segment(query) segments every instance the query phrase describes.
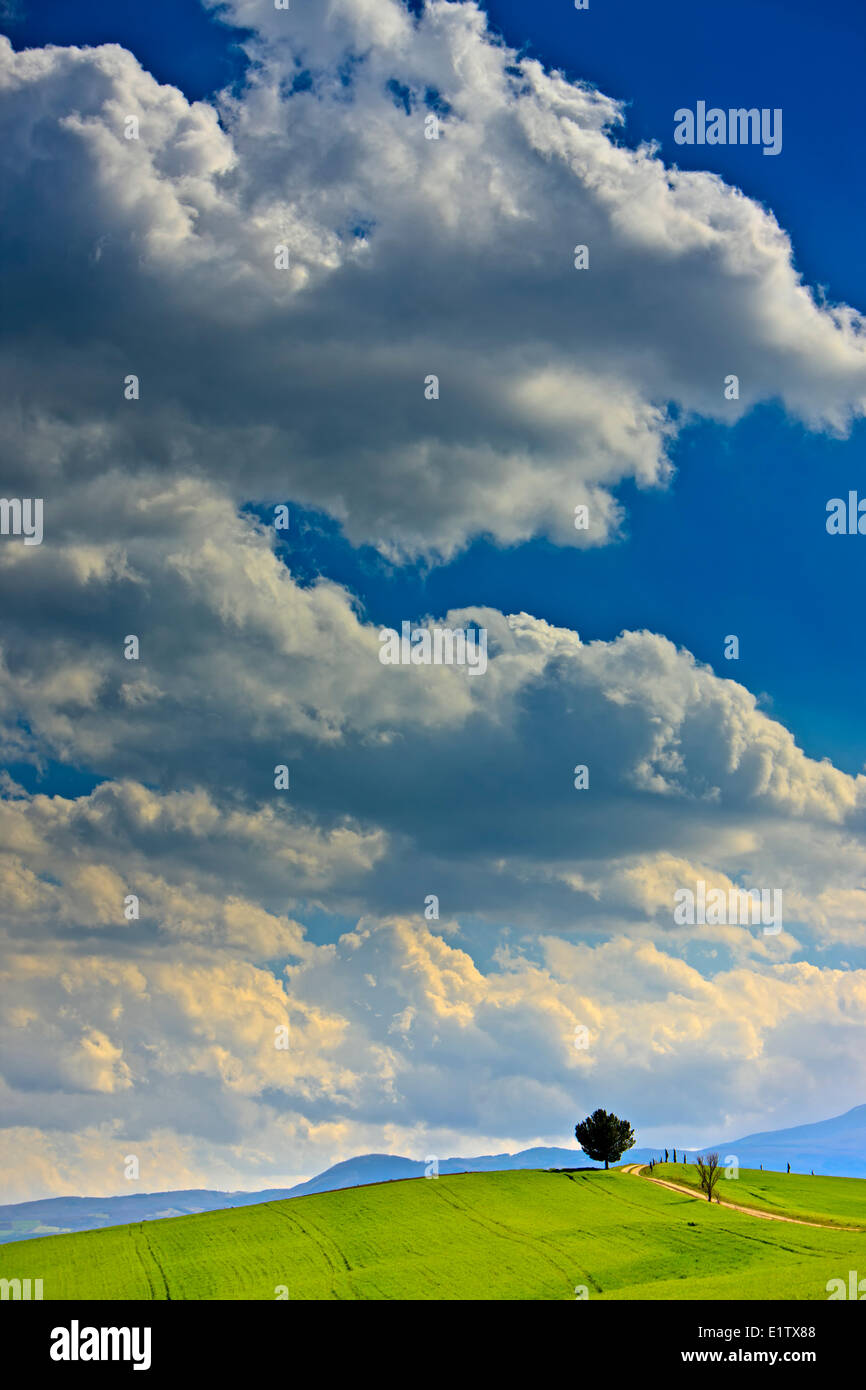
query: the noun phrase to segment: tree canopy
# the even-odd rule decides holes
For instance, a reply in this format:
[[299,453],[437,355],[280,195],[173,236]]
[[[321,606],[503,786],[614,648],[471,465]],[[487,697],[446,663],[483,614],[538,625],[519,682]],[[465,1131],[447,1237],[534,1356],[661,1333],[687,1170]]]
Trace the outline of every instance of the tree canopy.
[[616,1162],[635,1142],[633,1130],[629,1122],[599,1108],[575,1127],[575,1135],[584,1152],[593,1160],[599,1162],[603,1161],[607,1170],[610,1161]]

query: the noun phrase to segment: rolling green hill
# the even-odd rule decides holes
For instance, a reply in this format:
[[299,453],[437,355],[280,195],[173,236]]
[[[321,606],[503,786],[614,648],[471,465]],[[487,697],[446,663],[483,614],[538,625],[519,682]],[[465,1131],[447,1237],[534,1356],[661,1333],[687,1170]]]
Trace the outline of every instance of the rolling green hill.
[[[45,1299],[273,1300],[284,1285],[291,1299],[491,1299],[570,1300],[582,1284],[592,1299],[827,1299],[826,1282],[859,1268],[866,1275],[866,1234],[759,1220],[613,1170],[569,1173],[518,1171],[418,1179],[15,1244],[0,1251],[1,1277],[43,1278]],[[815,1178],[812,1192],[827,1214],[835,1213],[833,1179]],[[848,1216],[848,1196],[843,1194],[836,1214]],[[850,1179],[844,1187],[866,1186]]]
[[[808,1175],[761,1171],[754,1169],[740,1169],[738,1179],[720,1179],[718,1190],[721,1200],[767,1212],[844,1227],[858,1226],[866,1228],[866,1180],[832,1177],[812,1177]],[[700,1184],[694,1164],[669,1164],[656,1165],[652,1176],[690,1186],[699,1192]]]

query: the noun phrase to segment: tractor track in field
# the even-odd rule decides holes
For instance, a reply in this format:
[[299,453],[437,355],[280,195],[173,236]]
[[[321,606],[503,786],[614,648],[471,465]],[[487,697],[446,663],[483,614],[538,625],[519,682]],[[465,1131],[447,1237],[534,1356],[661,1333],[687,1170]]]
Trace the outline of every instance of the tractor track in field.
[[334,1279],[340,1274],[351,1273],[352,1267],[344,1253],[335,1240],[324,1232],[309,1219],[302,1220],[300,1214],[287,1211],[279,1201],[265,1203],[270,1211],[290,1223],[296,1231],[309,1238],[319,1250]]
[[[550,1237],[537,1237],[525,1235],[493,1217],[486,1217],[465,1202],[461,1201],[453,1189],[437,1188],[435,1189],[437,1197],[453,1210],[459,1212],[465,1219],[498,1238],[507,1240],[517,1245],[527,1247],[539,1254],[556,1270],[557,1274],[563,1276],[569,1283],[574,1276],[572,1266],[559,1264],[560,1251],[552,1252],[549,1248],[540,1249],[541,1246],[547,1247],[551,1244]],[[582,1275],[598,1294],[603,1292],[602,1286],[585,1270]]]
[[[725,1201],[717,1203],[726,1209],[740,1212],[761,1219],[784,1222],[817,1229],[842,1231],[852,1233],[866,1233],[863,1227],[847,1227],[812,1221],[765,1211]],[[692,1188],[663,1179],[653,1178],[641,1172],[647,1165],[629,1164],[623,1166],[620,1171],[626,1174],[637,1177],[644,1176],[645,1180],[679,1193],[703,1201],[705,1196]]]
[[[138,1234],[155,1266],[162,1281],[165,1301],[172,1301],[171,1294],[165,1270],[159,1258],[154,1250],[148,1233],[145,1228],[146,1222],[140,1222],[138,1229]],[[152,1293],[152,1298],[155,1302],[159,1297],[148,1274],[148,1280]],[[141,1262],[147,1274],[146,1263],[142,1258]],[[140,1247],[138,1253],[141,1260],[141,1252]]]

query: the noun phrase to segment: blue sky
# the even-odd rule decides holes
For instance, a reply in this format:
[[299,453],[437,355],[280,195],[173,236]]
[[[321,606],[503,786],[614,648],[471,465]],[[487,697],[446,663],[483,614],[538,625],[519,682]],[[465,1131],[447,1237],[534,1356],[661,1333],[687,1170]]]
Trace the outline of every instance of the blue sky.
[[[488,34],[470,6],[379,6],[294,0],[288,13],[237,0],[209,14],[194,0],[5,6],[1,127],[7,315],[0,350],[10,383],[2,459],[5,495],[45,494],[46,544],[28,549],[4,536],[0,564],[7,599],[0,652],[4,912],[0,939],[21,987],[3,1025],[8,1144],[29,1158],[15,1195],[118,1190],[116,1153],[140,1146],[149,1186],[287,1183],[361,1150],[455,1154],[567,1141],[577,1108],[627,1112],[647,1144],[675,1133],[682,1144],[821,1118],[863,1102],[866,987],[866,729],[862,720],[861,537],[826,534],[826,501],[866,487],[861,77],[866,23],[854,4],[640,4],[490,3]],[[377,660],[378,628],[449,613],[490,631],[488,673],[390,669]],[[671,930],[672,892],[697,879],[784,889],[785,931]],[[783,109],[783,150],[674,144],[674,111],[698,103]],[[296,1039],[290,1058],[274,1060],[268,1039],[285,1015]],[[593,544],[578,544],[570,514],[589,498]],[[573,272],[571,246],[587,237],[593,253],[588,277]],[[422,115],[442,113],[444,139],[425,143]],[[738,372],[744,399],[728,409],[720,382]],[[573,788],[574,764],[591,766],[591,796]],[[587,1024],[594,1048],[576,1057],[570,1035]],[[291,795],[274,794],[276,765],[291,766]],[[271,527],[277,502],[292,510],[287,537]],[[118,384],[138,373],[141,399],[127,405]],[[139,663],[119,654],[125,633],[141,637]],[[137,928],[119,910],[128,892],[141,899]],[[440,373],[441,400],[424,402],[426,373]],[[293,263],[282,277],[273,254],[285,237]],[[740,638],[739,661],[722,656],[727,635]]]

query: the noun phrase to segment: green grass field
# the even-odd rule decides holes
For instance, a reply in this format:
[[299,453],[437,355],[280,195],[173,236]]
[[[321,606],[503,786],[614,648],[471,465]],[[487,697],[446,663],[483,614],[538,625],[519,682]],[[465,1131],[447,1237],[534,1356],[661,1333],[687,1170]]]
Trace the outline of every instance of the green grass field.
[[[572,1300],[577,1285],[585,1285],[590,1299],[827,1299],[826,1282],[856,1269],[866,1276],[866,1234],[767,1222],[616,1172],[559,1173],[520,1171],[413,1180],[8,1245],[0,1250],[0,1274],[6,1278],[43,1278],[45,1299],[273,1300],[284,1285],[291,1299]],[[828,1215],[850,1215],[848,1187],[866,1187],[866,1183],[846,1182],[836,1210],[836,1179],[815,1178],[809,1197]]]
[[[815,1177],[741,1168],[738,1179],[721,1179],[717,1188],[722,1202],[729,1202],[767,1212],[826,1223],[831,1226],[866,1227],[866,1180],[830,1177]],[[653,1176],[687,1185],[699,1192],[700,1186],[695,1165],[669,1164],[656,1165]]]

